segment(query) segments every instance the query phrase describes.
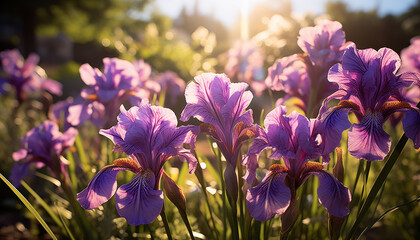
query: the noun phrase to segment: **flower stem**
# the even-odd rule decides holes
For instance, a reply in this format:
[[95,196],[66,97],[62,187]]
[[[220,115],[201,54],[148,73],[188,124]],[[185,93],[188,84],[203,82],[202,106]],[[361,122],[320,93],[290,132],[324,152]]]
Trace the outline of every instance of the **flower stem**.
[[168,239],[168,240],[172,240],[172,238],[168,222],[166,216],[164,209],[164,205],[160,214],[164,225],[165,229]]

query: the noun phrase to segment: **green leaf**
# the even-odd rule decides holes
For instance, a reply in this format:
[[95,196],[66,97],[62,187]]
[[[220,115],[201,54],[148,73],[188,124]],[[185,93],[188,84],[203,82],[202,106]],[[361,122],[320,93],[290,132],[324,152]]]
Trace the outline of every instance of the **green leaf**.
[[59,218],[44,200],[26,183],[22,179],[21,184],[36,200],[44,209],[50,216],[57,225],[61,228],[63,228],[63,226]]
[[359,236],[358,239],[360,239],[366,231],[370,230],[373,226],[373,225],[379,221],[387,215],[395,211],[404,206],[411,204],[415,202],[419,202],[420,200],[420,196],[415,199],[406,203],[399,205],[393,207],[389,209],[384,213],[380,216],[372,221],[362,232]]
[[15,194],[22,202],[35,217],[44,228],[47,232],[52,238],[52,239],[57,240],[57,238],[49,227],[43,219],[31,204],[12,184],[0,173],[0,177],[6,184]]
[[403,149],[405,145],[408,140],[407,135],[403,134],[386,163],[373,185],[357,217],[355,222],[346,238],[347,240],[352,239],[359,225],[366,215],[377,194],[381,188],[391,170]]

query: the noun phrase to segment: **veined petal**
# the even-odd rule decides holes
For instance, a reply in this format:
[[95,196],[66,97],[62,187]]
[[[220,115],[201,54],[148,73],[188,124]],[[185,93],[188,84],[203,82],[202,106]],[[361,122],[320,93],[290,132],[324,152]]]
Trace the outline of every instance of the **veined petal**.
[[285,183],[285,179],[287,175],[287,168],[283,166],[279,165],[273,165],[260,184],[248,190],[246,198],[248,208],[251,216],[255,219],[259,221],[265,221],[271,218],[275,215],[278,215],[284,213],[288,207],[290,203],[291,197],[291,192],[289,188]]
[[301,178],[303,181],[306,180],[309,175],[314,175],[318,177],[319,181],[319,186],[317,190],[318,198],[319,202],[324,206],[331,215],[338,217],[342,217],[346,216],[350,213],[349,206],[351,199],[350,190],[346,187],[339,181],[330,173],[323,169],[322,164],[315,162],[308,162],[303,166],[302,171]]
[[117,191],[115,200],[118,214],[126,219],[128,224],[133,225],[147,224],[153,222],[161,212],[163,205],[163,192],[159,190],[154,190],[155,180],[155,175],[150,171],[144,171],[134,177],[130,183],[121,186]]
[[[232,129],[234,125],[238,124],[238,119],[242,116],[246,109],[249,105],[253,97],[251,92],[249,91],[245,91],[245,93],[242,89],[241,91],[237,91],[232,93],[225,106],[222,107],[221,111],[222,117],[223,115],[224,123],[228,126],[223,126],[227,129]],[[252,124],[252,113],[251,115],[251,119],[246,120],[248,123],[248,125],[250,121]],[[243,83],[243,84],[247,86],[247,84]],[[249,115],[245,115],[248,116],[249,119]]]
[[119,171],[124,170],[129,170],[135,173],[140,172],[140,166],[134,160],[128,159],[118,159],[114,161],[113,165],[106,166],[100,171],[99,171],[84,190],[77,194],[77,200],[81,205],[84,208],[89,210],[97,207],[108,201],[114,194],[116,190],[117,186],[116,178]]
[[294,157],[293,144],[291,137],[292,137],[292,130],[289,124],[288,119],[285,115],[287,111],[286,107],[280,106],[275,108],[275,109],[268,113],[264,121],[264,125],[267,133],[267,139],[270,146],[274,148],[273,155],[283,155],[289,157]]
[[[185,96],[187,104],[182,113],[181,114],[181,121],[187,121],[190,117],[194,117],[203,122],[215,125],[223,124],[220,111],[222,102],[226,103],[225,95],[227,92],[230,81],[225,74],[206,73],[195,77],[193,81],[188,84],[185,91]],[[216,96],[219,99],[215,101]],[[216,91],[213,94],[212,90]]]
[[334,149],[340,145],[342,134],[343,131],[351,127],[351,123],[348,119],[348,114],[352,106],[358,106],[354,104],[352,105],[351,102],[347,101],[349,103],[348,106],[345,104],[340,104],[335,108],[330,109],[326,112],[321,115],[315,120],[312,123],[313,130],[312,131],[312,137],[316,138],[319,133],[322,141],[318,143],[321,150],[322,156],[326,156],[330,153],[334,151]]
[[403,123],[403,128],[405,133],[407,137],[413,140],[414,146],[417,150],[420,146],[420,114],[419,110],[410,110],[405,112],[405,117],[402,121]]
[[380,113],[372,113],[364,118],[360,124],[354,124],[351,128],[348,133],[348,148],[351,155],[359,159],[363,158],[369,161],[382,160],[388,153],[390,149],[390,144],[389,135],[383,130],[382,125],[383,121],[382,117]]

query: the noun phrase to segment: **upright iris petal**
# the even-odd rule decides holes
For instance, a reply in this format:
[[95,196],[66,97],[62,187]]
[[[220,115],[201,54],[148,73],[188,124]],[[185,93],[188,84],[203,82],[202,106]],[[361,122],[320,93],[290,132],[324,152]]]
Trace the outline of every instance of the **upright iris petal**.
[[[78,194],[78,201],[84,209],[93,209],[107,201],[116,193],[115,202],[119,215],[125,218],[129,224],[135,225],[152,223],[160,213],[163,207],[163,193],[159,188],[159,183],[163,170],[163,164],[172,157],[177,156],[183,161],[187,161],[190,167],[190,174],[194,171],[197,161],[190,151],[181,146],[185,143],[189,143],[191,139],[191,132],[196,127],[190,126],[177,127],[177,120],[175,115],[170,109],[143,104],[138,107],[133,107],[128,110],[121,106],[117,125],[99,132],[113,141],[115,145],[114,150],[126,153],[131,158],[115,160],[113,164],[105,167],[95,176],[86,188]],[[122,186],[117,189],[116,177],[120,170],[128,170],[136,174],[131,182]]]
[[[272,165],[261,183],[254,187],[249,189],[246,197],[251,216],[258,220],[263,221],[267,220],[275,215],[281,214],[287,210],[291,201],[295,201],[296,189],[311,175],[317,176],[320,180],[320,185],[318,189],[319,201],[327,210],[331,214],[338,217],[342,217],[349,214],[349,205],[351,198],[349,190],[323,168],[321,163],[310,161],[326,155],[333,151],[335,147],[339,145],[339,141],[326,143],[322,143],[321,139],[330,134],[328,119],[312,119],[310,120],[296,112],[286,115],[287,110],[284,106],[280,106],[267,114],[264,122],[265,130],[259,132],[242,163],[247,166],[247,182],[252,183],[254,179],[258,156],[265,148],[272,148],[273,154],[268,157],[277,160],[283,159],[286,166],[276,164]],[[344,129],[340,128],[333,129],[340,136]],[[328,153],[325,149],[331,149]]]

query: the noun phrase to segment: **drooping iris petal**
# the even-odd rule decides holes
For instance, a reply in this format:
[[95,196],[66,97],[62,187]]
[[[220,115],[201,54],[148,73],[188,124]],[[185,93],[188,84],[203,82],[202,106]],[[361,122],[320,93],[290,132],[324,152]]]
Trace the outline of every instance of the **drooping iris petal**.
[[420,146],[420,114],[419,110],[411,110],[405,112],[406,117],[402,120],[403,124],[403,128],[405,133],[407,137],[413,140],[414,146],[417,150]]
[[163,192],[159,190],[154,190],[155,181],[155,177],[152,172],[148,171],[148,172],[145,171],[135,176],[131,182],[120,187],[117,191],[115,200],[118,214],[126,219],[128,224],[133,225],[148,224],[154,221],[161,212],[163,205]]
[[117,184],[116,179],[118,172],[122,170],[129,170],[135,173],[140,171],[138,164],[134,160],[128,159],[118,159],[111,165],[105,167],[95,175],[95,177],[91,180],[89,184],[84,190],[77,194],[77,200],[83,208],[90,210],[96,208],[109,200],[114,194],[117,188]]
[[350,190],[346,187],[339,181],[330,173],[328,171],[324,170],[322,164],[317,162],[307,162],[302,168],[300,177],[298,181],[298,185],[301,185],[310,175],[314,175],[318,177],[319,181],[319,186],[317,190],[318,197],[319,201],[327,210],[331,215],[338,217],[342,217],[346,216],[350,213],[349,206],[351,199]]
[[28,162],[20,162],[15,164],[11,170],[10,175],[10,180],[12,184],[16,187],[20,186],[20,181],[28,174],[29,170],[30,163]]
[[346,187],[329,173],[324,170],[316,172],[312,172],[312,174],[318,177],[319,181],[319,186],[317,190],[318,197],[319,201],[327,210],[331,215],[338,217],[345,217],[350,213],[349,206],[351,199],[350,190]]
[[317,135],[319,134],[321,138],[321,142],[318,143],[322,149],[322,153],[323,157],[328,158],[328,154],[334,151],[335,148],[340,146],[341,137],[343,131],[351,127],[351,123],[348,119],[349,108],[345,108],[340,105],[339,106],[324,113],[320,113],[319,117],[313,122],[313,133]]
[[287,170],[284,166],[278,165],[273,165],[277,168],[275,170],[272,166],[260,184],[254,187],[249,189],[246,198],[248,209],[252,217],[259,221],[265,221],[271,218],[275,215],[279,215],[286,211],[291,199],[291,192],[289,188],[285,183],[285,179],[287,175]]
[[389,135],[383,130],[382,125],[382,121],[377,118],[379,116],[368,116],[363,119],[362,123],[358,124],[354,124],[351,128],[348,133],[348,149],[351,155],[359,159],[363,158],[369,161],[382,160],[388,153],[390,149],[390,144]]

